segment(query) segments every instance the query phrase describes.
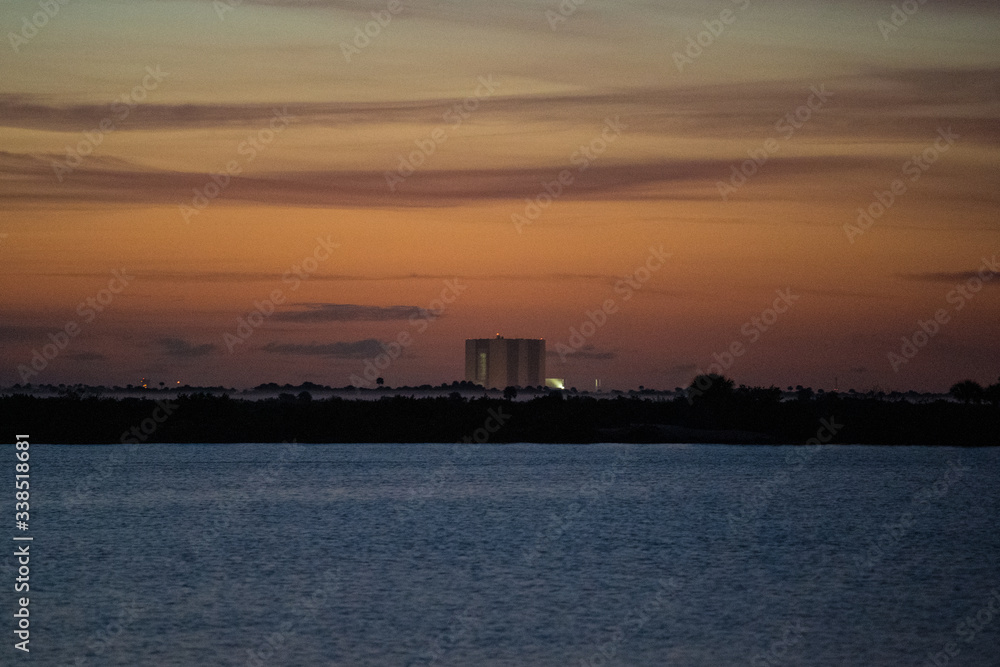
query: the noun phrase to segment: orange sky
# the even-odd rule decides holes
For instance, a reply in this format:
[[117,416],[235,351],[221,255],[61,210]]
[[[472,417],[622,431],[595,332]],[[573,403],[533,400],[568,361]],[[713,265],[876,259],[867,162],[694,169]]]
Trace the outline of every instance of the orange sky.
[[[0,382],[134,384],[142,375],[157,381],[235,386],[306,381],[342,386],[401,331],[413,341],[383,374],[390,386],[462,380],[464,338],[504,335],[548,339],[548,375],[585,389],[598,377],[606,388],[679,387],[719,358],[737,383],[770,385],[941,390],[965,376],[991,383],[1000,373],[997,339],[1000,242],[997,226],[998,14],[993,6],[969,1],[923,7],[895,31],[885,31],[891,10],[866,4],[769,2],[587,3],[551,28],[556,3],[407,2],[363,48],[343,48],[386,2],[247,2],[219,16],[207,0],[130,4],[103,1],[64,7],[29,39],[12,39],[0,67]],[[553,353],[609,298],[615,310],[566,360]],[[277,292],[282,302],[236,345],[238,321]],[[942,308],[947,316],[917,353],[900,361],[905,343]],[[4,11],[2,26],[16,35],[35,4],[17,1]],[[798,298],[765,329],[754,323],[774,303],[778,289]],[[92,314],[87,306],[122,268],[131,279]],[[433,322],[426,311],[457,286],[460,293]],[[733,21],[711,40],[702,35],[727,8]],[[652,247],[670,256],[645,278]],[[690,37],[708,44],[685,62]],[[888,210],[858,227],[859,207],[877,213]],[[745,350],[729,364],[724,352],[736,342]],[[80,330],[57,346],[68,322]]]

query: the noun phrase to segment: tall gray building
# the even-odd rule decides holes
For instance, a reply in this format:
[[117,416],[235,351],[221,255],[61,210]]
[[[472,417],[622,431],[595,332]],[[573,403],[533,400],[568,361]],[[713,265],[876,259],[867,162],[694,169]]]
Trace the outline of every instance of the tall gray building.
[[545,384],[545,339],[507,339],[497,334],[495,339],[467,339],[465,346],[465,379],[488,388],[505,388],[509,386],[539,386]]

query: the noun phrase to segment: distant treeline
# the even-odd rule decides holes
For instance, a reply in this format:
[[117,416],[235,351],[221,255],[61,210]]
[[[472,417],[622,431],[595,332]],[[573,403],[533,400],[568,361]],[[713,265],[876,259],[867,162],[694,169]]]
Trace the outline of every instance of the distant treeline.
[[556,391],[528,400],[515,401],[497,397],[467,398],[457,393],[435,397],[394,396],[373,400],[354,400],[338,397],[316,400],[307,392],[256,401],[200,393],[184,394],[170,399],[82,397],[76,394],[53,397],[13,394],[0,397],[0,420],[10,433],[27,433],[38,443],[117,443],[168,442],[185,443],[298,441],[303,443],[432,442],[495,442],[584,443],[602,442],[843,443],[904,445],[1000,446],[1000,405],[983,401],[958,402],[945,400],[921,403],[850,394],[801,392],[797,399],[784,400],[778,388],[735,388],[726,380],[666,401],[633,395],[607,399]]

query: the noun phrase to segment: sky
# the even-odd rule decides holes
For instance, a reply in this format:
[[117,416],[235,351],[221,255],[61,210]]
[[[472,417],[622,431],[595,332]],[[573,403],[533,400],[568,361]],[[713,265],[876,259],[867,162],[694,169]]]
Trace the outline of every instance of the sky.
[[964,378],[994,383],[1000,375],[1000,193],[1000,9],[993,0],[857,1],[474,0],[11,0],[0,8],[0,363],[0,383],[180,384],[249,387],[266,382],[356,385],[376,374],[392,387],[464,380],[464,339],[495,336],[547,339],[547,375],[582,389],[686,386],[699,372],[721,372],[743,385],[939,391]]

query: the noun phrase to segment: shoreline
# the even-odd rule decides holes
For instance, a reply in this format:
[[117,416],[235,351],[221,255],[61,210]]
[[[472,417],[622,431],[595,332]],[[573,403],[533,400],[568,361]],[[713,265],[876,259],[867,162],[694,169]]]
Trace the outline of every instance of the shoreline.
[[58,444],[229,443],[265,443],[288,442],[336,444],[411,443],[663,444],[778,445],[822,445],[1000,447],[1000,406],[985,403],[965,404],[942,399],[919,403],[875,397],[829,394],[802,399],[784,399],[777,391],[749,388],[718,399],[633,396],[608,398],[549,391],[525,400],[463,396],[459,393],[421,397],[397,394],[373,399],[315,398],[308,392],[256,399],[204,393],[181,394],[170,398],[157,396],[112,398],[71,394],[55,397],[39,397],[21,393],[0,395],[0,419],[16,432],[32,434],[33,442]]

